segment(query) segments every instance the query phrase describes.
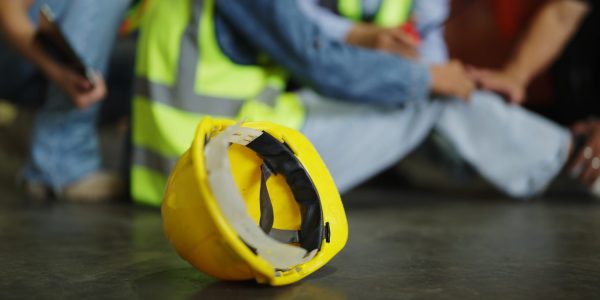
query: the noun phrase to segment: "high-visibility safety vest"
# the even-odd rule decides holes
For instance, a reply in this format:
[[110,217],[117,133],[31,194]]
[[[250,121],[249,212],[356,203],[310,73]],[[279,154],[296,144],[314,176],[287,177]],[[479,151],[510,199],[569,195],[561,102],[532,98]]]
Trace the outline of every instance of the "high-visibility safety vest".
[[270,62],[268,58],[262,56],[255,65],[241,65],[234,62],[223,53],[217,40],[215,26],[215,0],[151,0],[147,5],[141,24],[137,56],[135,94],[133,98],[131,191],[134,202],[158,206],[161,202],[166,181],[178,158],[191,144],[199,120],[204,116],[209,115],[224,118],[275,122],[298,130],[304,122],[304,107],[296,95],[285,92],[287,76],[283,69]]
[[[363,6],[364,0],[320,0],[320,5],[329,9],[338,14],[354,21],[363,21],[384,27],[393,27],[401,25],[408,21],[410,16],[412,3],[412,0],[379,0],[379,5],[375,14],[371,15],[364,13]],[[378,0],[370,0],[374,2]]]

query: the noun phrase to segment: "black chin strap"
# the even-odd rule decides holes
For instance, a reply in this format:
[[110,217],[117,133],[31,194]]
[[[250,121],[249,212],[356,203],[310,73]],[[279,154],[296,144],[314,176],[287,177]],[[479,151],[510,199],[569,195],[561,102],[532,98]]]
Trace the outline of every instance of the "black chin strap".
[[272,172],[266,164],[262,164],[261,169],[261,173],[260,200],[260,219],[259,224],[261,228],[266,234],[270,234],[273,224],[274,220],[274,216],[272,204],[266,183],[269,178],[272,174]]
[[[281,236],[278,240],[297,240],[303,248],[309,251],[321,248],[322,242],[329,234],[323,221],[321,202],[315,186],[307,172],[294,154],[286,145],[264,131],[263,134],[251,142],[246,146],[258,154],[263,160],[261,180],[260,203],[261,216],[259,223],[262,230],[267,234],[274,233]],[[272,174],[283,174],[300,208],[302,219],[300,231],[289,231],[291,234],[282,234],[286,231],[273,229],[274,213],[266,182]]]

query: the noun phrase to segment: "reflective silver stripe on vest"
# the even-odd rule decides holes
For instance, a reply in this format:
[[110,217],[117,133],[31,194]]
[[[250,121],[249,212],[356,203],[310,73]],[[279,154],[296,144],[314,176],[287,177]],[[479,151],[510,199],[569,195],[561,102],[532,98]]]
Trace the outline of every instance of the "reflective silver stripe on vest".
[[270,86],[267,86],[255,99],[269,106],[274,107],[279,96],[280,96],[281,92],[280,90]]
[[138,146],[133,146],[132,161],[133,165],[137,165],[142,166],[153,171],[161,173],[168,176],[174,168],[177,162],[178,158],[169,158],[155,152],[151,150]]
[[[196,73],[199,57],[198,40],[199,36],[198,31],[202,15],[203,5],[203,0],[192,0],[192,17],[184,32],[181,41],[180,49],[175,86],[171,87],[151,81],[145,78],[137,77],[135,84],[135,93],[157,102],[192,113],[213,115],[225,117],[236,117],[244,104],[246,99],[240,99],[203,95],[199,95],[195,93]],[[270,106],[274,106],[281,92],[275,88],[268,86],[255,98],[260,101]]]
[[[198,65],[199,54],[198,41],[199,35],[198,31],[203,13],[203,0],[193,0],[191,10],[191,20],[185,29],[181,41],[178,64],[177,83],[187,94],[194,94],[196,78],[196,69]],[[186,96],[184,93],[182,96]]]
[[183,110],[187,112],[201,114],[207,114],[226,117],[236,117],[244,102],[241,100],[233,100],[230,98],[222,98],[210,96],[201,96],[197,95],[193,92],[187,93],[180,87],[169,87],[165,85],[152,82],[146,79],[137,77],[135,84],[135,91],[136,95],[140,95],[159,103],[178,109]]

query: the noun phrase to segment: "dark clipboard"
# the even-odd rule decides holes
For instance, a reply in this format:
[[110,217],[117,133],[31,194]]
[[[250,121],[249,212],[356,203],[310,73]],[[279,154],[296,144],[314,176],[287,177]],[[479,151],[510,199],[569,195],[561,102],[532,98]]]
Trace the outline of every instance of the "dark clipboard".
[[41,45],[50,55],[85,78],[94,86],[95,84],[95,74],[92,68],[87,67],[65,37],[62,31],[55,21],[54,15],[49,6],[45,5],[40,9],[40,19],[38,29],[35,34],[35,41]]

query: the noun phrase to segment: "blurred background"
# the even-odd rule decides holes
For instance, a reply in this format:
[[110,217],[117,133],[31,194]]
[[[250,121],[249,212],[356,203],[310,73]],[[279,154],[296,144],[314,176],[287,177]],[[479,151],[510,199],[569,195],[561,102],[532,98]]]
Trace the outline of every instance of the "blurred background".
[[[468,65],[492,68],[500,68],[509,57],[535,12],[546,1],[542,0],[451,0],[451,15],[446,24],[446,39],[451,57],[459,59]],[[110,66],[110,73],[107,79],[110,87],[108,98],[102,105],[100,128],[102,141],[104,161],[109,168],[126,174],[127,156],[127,131],[129,124],[130,100],[135,42],[133,37],[120,37],[115,47]],[[18,108],[6,101],[0,99],[0,185],[7,187],[14,186],[16,175],[25,158],[32,117],[32,110]],[[561,120],[557,107],[552,75],[550,70],[534,80],[528,89],[528,108],[568,124],[576,119],[571,117]],[[445,182],[446,173],[438,174],[436,170],[431,168],[424,172],[414,171],[422,168],[427,162],[410,157],[407,162],[402,164],[401,173],[406,173],[410,179],[425,185],[440,185],[450,187],[455,186],[457,182]]]

